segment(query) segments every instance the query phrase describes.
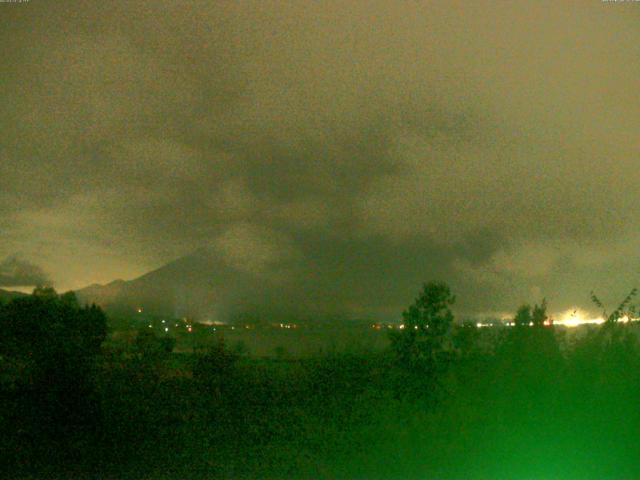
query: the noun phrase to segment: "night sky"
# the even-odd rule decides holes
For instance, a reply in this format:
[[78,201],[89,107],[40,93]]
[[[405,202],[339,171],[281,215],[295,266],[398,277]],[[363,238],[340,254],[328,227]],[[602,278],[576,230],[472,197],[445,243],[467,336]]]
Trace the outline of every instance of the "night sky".
[[33,0],[0,6],[0,289],[51,281],[60,290],[135,277],[203,247],[231,268],[287,290],[289,285],[313,283],[325,291],[340,290],[336,306],[354,314],[397,314],[414,298],[423,280],[447,280],[458,297],[457,311],[472,313],[514,311],[519,303],[548,299],[551,311],[589,305],[589,292],[594,289],[606,303],[622,299],[640,277],[640,3],[614,2],[373,1],[75,2]]

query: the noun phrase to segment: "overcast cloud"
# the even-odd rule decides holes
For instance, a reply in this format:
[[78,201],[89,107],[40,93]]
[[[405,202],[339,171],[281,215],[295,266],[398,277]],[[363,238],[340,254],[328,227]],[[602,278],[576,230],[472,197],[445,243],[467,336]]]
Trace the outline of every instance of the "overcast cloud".
[[[634,3],[502,2],[343,1],[251,2],[39,2],[19,4],[0,4],[0,40],[4,51],[0,87],[0,259],[20,253],[47,272],[61,290],[136,276],[201,247],[209,247],[232,267],[259,277],[283,278],[322,292],[350,312],[397,314],[414,297],[422,281],[440,279],[450,282],[458,295],[460,312],[514,311],[518,303],[547,297],[552,310],[588,305],[591,289],[612,302],[624,296],[640,277],[640,168],[640,6]],[[0,270],[0,285],[10,285]]]

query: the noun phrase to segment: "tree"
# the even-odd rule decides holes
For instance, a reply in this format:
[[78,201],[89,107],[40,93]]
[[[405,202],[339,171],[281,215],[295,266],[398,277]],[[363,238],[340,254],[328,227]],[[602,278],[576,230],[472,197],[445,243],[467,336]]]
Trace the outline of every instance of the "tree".
[[410,368],[430,373],[435,373],[445,368],[448,362],[449,338],[452,324],[454,317],[450,309],[455,302],[455,297],[446,283],[440,282],[431,282],[423,285],[422,291],[411,306],[403,312],[403,329],[392,334],[391,339],[393,347],[403,363]]
[[[35,442],[53,446],[51,450],[64,455],[70,454],[83,436],[83,432],[96,431],[98,406],[93,393],[92,369],[95,365],[94,360],[107,333],[106,318],[102,310],[95,306],[80,307],[74,294],[70,293],[59,296],[52,288],[38,288],[30,295],[13,299],[8,303],[0,306],[0,357],[4,363],[18,366],[19,375],[4,379],[0,384],[0,390],[3,394],[3,409],[6,417],[15,419],[14,430],[24,432],[13,443],[18,452],[27,452]],[[39,461],[36,454],[30,461]]]
[[519,307],[514,318],[514,324],[517,328],[521,327],[525,327],[529,326],[532,321],[531,306],[527,304],[525,304]]
[[540,327],[544,326],[546,321],[548,320],[546,299],[543,299],[540,305],[535,304],[531,317],[531,321],[534,327]]
[[60,296],[51,288],[36,288],[31,296],[19,297],[0,307],[0,354],[11,356],[27,357],[44,367],[55,357],[88,358],[100,352],[100,346],[106,337],[107,330],[106,317],[100,308],[94,305],[85,307],[80,307],[74,293],[70,292]]
[[548,320],[546,299],[543,299],[540,305],[536,304],[533,308],[528,304],[524,304],[519,307],[513,320],[515,327],[527,327],[529,326],[540,327],[544,326],[546,321]]
[[514,317],[514,327],[506,331],[499,349],[499,356],[503,373],[512,383],[509,395],[515,403],[518,399],[530,406],[537,408],[545,402],[535,400],[544,397],[543,391],[549,388],[560,373],[563,359],[553,328],[544,328],[547,318],[547,301],[543,299],[540,305],[536,304],[533,308],[529,304],[520,305]]
[[602,309],[602,315],[605,320],[605,325],[612,325],[618,322],[618,320],[622,318],[626,315],[632,318],[636,313],[636,307],[630,303],[638,292],[638,288],[633,288],[630,292],[620,303],[614,311],[608,314],[603,304],[593,291],[591,293],[591,300],[596,306]]
[[596,295],[591,291],[591,299],[596,306],[602,309],[602,316],[605,320],[604,324],[589,336],[583,343],[583,349],[588,353],[591,362],[596,361],[592,372],[597,372],[600,377],[599,382],[602,385],[610,381],[616,383],[615,377],[624,376],[625,370],[631,368],[639,363],[640,359],[637,335],[632,329],[631,325],[620,321],[625,317],[631,319],[637,317],[637,307],[631,303],[638,292],[637,288],[633,288],[611,313],[607,313],[607,309]]

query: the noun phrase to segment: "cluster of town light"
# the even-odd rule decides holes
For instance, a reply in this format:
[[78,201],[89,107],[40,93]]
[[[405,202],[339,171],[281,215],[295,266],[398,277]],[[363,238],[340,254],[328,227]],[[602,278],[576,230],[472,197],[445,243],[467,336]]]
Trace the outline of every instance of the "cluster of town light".
[[[555,320],[550,318],[544,321],[544,326],[558,325],[572,328],[582,325],[598,325],[604,323],[605,319],[601,317],[590,318],[587,313],[579,309],[569,309],[560,315],[559,319]],[[482,328],[492,327],[502,325],[509,327],[515,326],[515,322],[511,320],[503,321],[499,323],[493,322],[476,322],[476,327]],[[392,324],[386,324],[376,323],[371,325],[373,329],[377,330],[398,328],[402,330],[406,328],[405,324],[401,324],[397,327]],[[640,318],[630,318],[627,314],[616,320],[621,323],[634,322],[640,320]],[[298,324],[280,323],[277,326],[281,329],[294,329],[298,328]],[[193,326],[187,323],[186,328],[189,333],[193,331]],[[143,308],[139,306],[136,310],[138,314],[143,312]],[[165,332],[169,332],[169,326],[163,326]],[[166,320],[161,320],[162,324],[166,324]],[[235,326],[230,326],[231,330],[235,330]],[[245,329],[250,329],[250,326],[245,325]],[[533,322],[529,322],[529,326],[533,326]],[[214,326],[211,331],[217,331]],[[153,328],[151,322],[148,327]],[[180,326],[176,322],[175,327]],[[413,326],[417,330],[419,326]],[[186,317],[183,321],[187,321]]]
[[279,328],[284,329],[293,329],[297,328],[297,326],[296,324],[292,324],[280,323],[279,326]]
[[[605,319],[601,317],[590,318],[586,313],[578,309],[571,310],[567,310],[559,319],[553,323],[556,324],[563,325],[567,327],[575,327],[581,325],[593,324],[598,325],[604,323]],[[627,315],[624,315],[617,319],[618,322],[623,323],[638,321],[638,318],[632,318]]]
[[[164,331],[166,333],[170,332],[169,331],[169,326],[167,320],[163,319],[161,321],[161,327]],[[188,332],[192,332],[192,325],[191,325],[187,323],[186,317],[183,321]],[[154,328],[153,323],[149,323],[147,328]],[[179,323],[174,323],[174,327],[177,328],[179,327]],[[138,308],[137,310],[139,314],[140,313],[142,312],[142,308]]]
[[[558,319],[549,318],[543,322],[545,326],[557,325],[571,328],[583,325],[599,325],[605,322],[604,317],[590,317],[588,313],[576,308],[568,310],[559,315]],[[475,323],[476,327],[483,328],[502,326],[511,327],[515,326],[515,321],[504,319],[499,322],[482,322],[480,321]],[[375,323],[371,325],[371,328],[376,330],[391,329],[397,328],[401,330],[406,328],[405,324],[401,324],[397,326],[390,324]],[[621,323],[635,322],[640,320],[640,318],[632,318],[627,315],[625,315],[616,320]],[[528,326],[533,326],[534,322],[530,322]],[[414,326],[414,329],[418,330],[419,326]]]
[[[396,328],[393,324],[372,324],[371,327],[376,330],[388,329],[392,329]],[[401,324],[397,326],[397,327],[398,328],[402,330],[406,328],[405,324]],[[417,331],[419,327],[417,325],[413,327]],[[426,324],[426,328],[429,328],[428,324],[427,326]]]

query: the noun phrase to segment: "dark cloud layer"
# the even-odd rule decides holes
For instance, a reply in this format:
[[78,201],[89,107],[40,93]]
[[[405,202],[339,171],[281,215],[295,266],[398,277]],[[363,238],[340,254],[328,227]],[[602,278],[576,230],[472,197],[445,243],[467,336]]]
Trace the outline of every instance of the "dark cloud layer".
[[26,260],[20,258],[14,255],[6,258],[0,262],[0,287],[18,287],[41,286],[51,285],[51,283],[48,277],[42,269]]
[[615,299],[637,281],[640,218],[638,154],[640,51],[637,5],[596,2],[578,7],[560,2],[513,3],[477,2],[259,2],[34,2],[0,5],[0,40],[6,52],[0,84],[0,254],[21,251],[47,269],[62,288],[135,276],[206,245],[232,267],[258,278],[274,274],[351,312],[393,313],[411,300],[421,281],[436,278],[449,280],[458,291],[461,311],[500,311],[545,295],[559,309],[586,302],[591,288]]

